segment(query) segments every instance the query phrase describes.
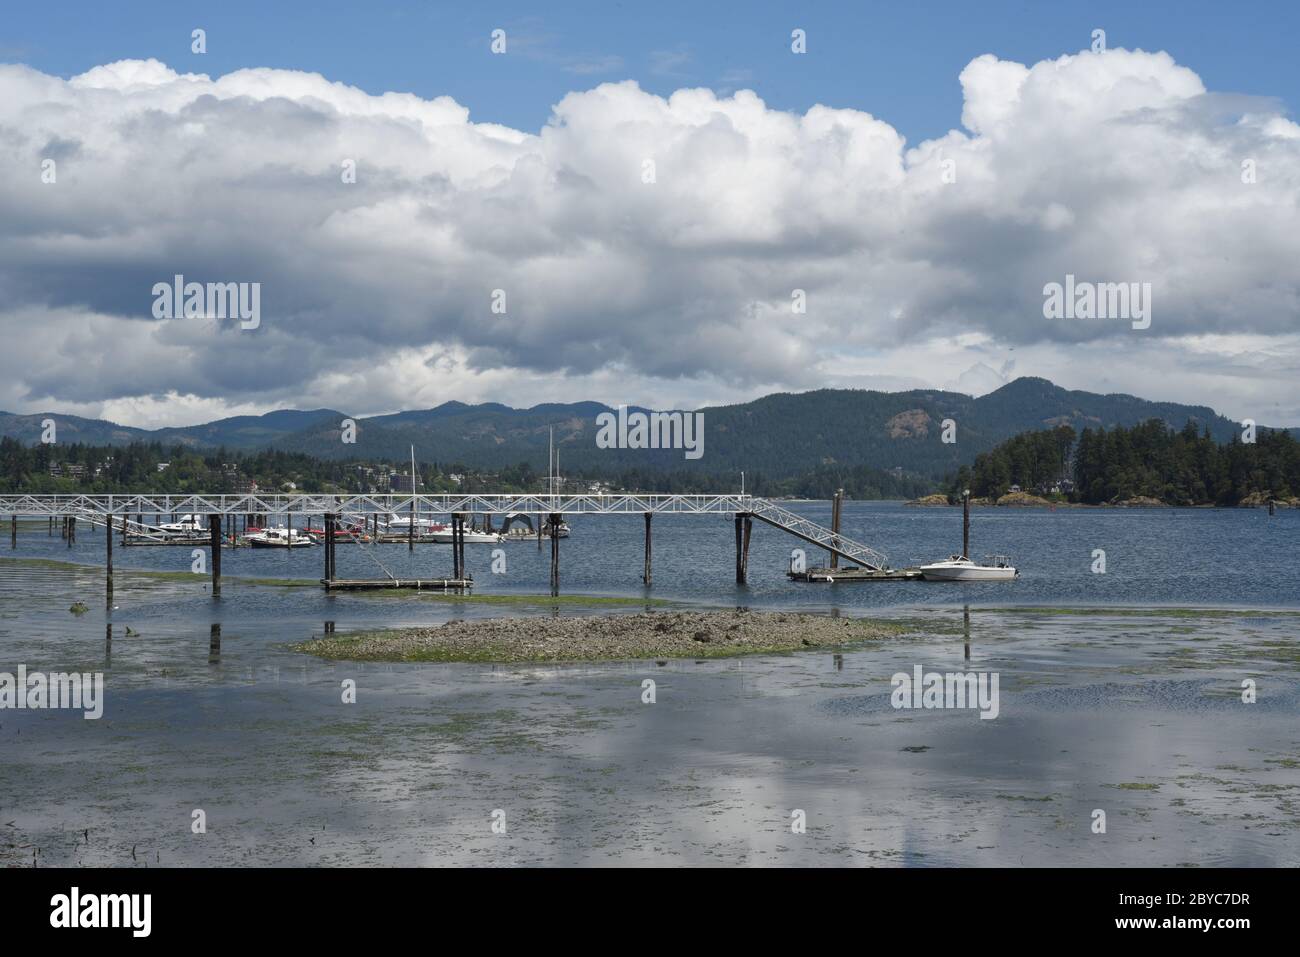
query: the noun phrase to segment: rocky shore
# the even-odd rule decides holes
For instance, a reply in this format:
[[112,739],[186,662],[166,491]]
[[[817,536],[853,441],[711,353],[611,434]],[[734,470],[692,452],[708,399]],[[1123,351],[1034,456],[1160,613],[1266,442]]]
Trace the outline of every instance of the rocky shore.
[[837,646],[901,634],[902,626],[874,621],[821,615],[733,610],[697,612],[660,612],[571,617],[521,617],[448,622],[440,626],[333,635],[292,646],[295,650],[334,660],[409,662],[545,662],[679,658],[709,658]]

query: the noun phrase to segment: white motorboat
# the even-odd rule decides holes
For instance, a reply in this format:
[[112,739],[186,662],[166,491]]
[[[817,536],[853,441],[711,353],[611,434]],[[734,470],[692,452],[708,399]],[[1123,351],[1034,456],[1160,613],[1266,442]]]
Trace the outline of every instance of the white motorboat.
[[208,534],[209,530],[207,516],[192,514],[181,515],[179,521],[157,525],[157,530],[170,536],[191,537]]
[[[467,544],[493,544],[505,541],[505,536],[497,532],[488,532],[466,527],[462,531],[463,542]],[[443,529],[431,533],[431,540],[436,543],[453,543],[453,532],[450,526],[444,526]]]
[[[423,517],[417,516],[414,520],[414,532],[417,537],[426,537],[445,531],[450,535],[450,525],[436,520],[430,517]],[[408,516],[390,515],[384,526],[387,534],[394,535],[409,535],[412,529],[412,518]]]
[[258,530],[245,536],[245,542],[255,548],[288,548],[309,547],[318,544],[314,537],[299,530],[287,528],[282,526]]
[[1006,556],[986,556],[986,560],[990,564],[978,564],[965,556],[955,555],[946,560],[920,566],[919,570],[926,581],[1000,581],[1016,579],[1018,572]]

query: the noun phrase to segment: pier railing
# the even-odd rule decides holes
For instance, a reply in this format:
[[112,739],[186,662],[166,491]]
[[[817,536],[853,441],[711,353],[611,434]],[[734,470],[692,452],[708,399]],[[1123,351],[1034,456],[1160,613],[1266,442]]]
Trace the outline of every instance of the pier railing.
[[307,493],[255,494],[196,494],[0,495],[0,515],[75,517],[94,515],[168,515],[175,514],[236,515],[257,514],[275,516],[345,514],[408,514],[413,508],[421,514],[623,514],[665,513],[720,514],[749,511],[756,498],[746,495],[586,494],[311,494]]
[[[753,517],[873,571],[889,568],[886,555],[769,500],[741,494],[704,495],[636,494],[325,494],[291,493],[287,494],[202,494],[0,495],[0,515],[99,520],[137,516],[180,515],[290,517],[294,515],[367,518],[380,515],[441,514],[463,517],[477,515],[565,515],[622,514],[646,516],[648,543],[649,517],[655,514],[703,514],[734,515],[739,523]],[[748,531],[737,546],[748,556]],[[743,559],[738,557],[740,581],[744,579]]]
[[863,544],[848,538],[833,530],[817,524],[769,500],[756,498],[751,500],[748,512],[766,523],[782,529],[812,544],[837,554],[870,570],[883,570],[889,568],[888,561],[885,555]]

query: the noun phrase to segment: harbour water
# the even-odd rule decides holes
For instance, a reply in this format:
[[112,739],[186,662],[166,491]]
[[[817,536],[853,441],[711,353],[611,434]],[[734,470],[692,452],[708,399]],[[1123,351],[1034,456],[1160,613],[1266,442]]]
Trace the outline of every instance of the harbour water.
[[[781,608],[892,618],[909,625],[908,635],[847,649],[717,660],[534,666],[327,663],[287,647],[321,632],[436,623],[453,617],[605,613],[617,608],[457,602],[423,596],[324,594],[319,587],[270,587],[238,578],[318,579],[323,551],[223,553],[224,595],[214,601],[204,582],[131,573],[190,569],[189,548],[114,549],[118,580],[111,606],[103,599],[103,532],[80,527],[72,550],[38,524],[23,525],[15,561],[0,557],[0,671],[103,671],[107,689],[103,719],[88,722],[76,711],[0,711],[0,862],[21,865],[331,864],[670,864],[1295,865],[1300,863],[1300,571],[1295,560],[1300,513],[1238,510],[976,510],[972,552],[1010,552],[1024,571],[1018,582],[971,585],[913,583],[795,584],[784,577],[795,540],[756,524],[748,587],[734,585],[733,527],[724,517],[656,517],[654,588],[642,588],[640,518],[570,518],[574,537],[562,541],[562,592],[721,607]],[[843,532],[883,550],[898,566],[959,550],[960,513],[881,503],[848,503]],[[923,670],[998,673],[1002,701],[994,721],[971,710],[897,710],[890,705],[891,675]],[[544,593],[550,549],[510,542],[505,574],[490,573],[490,545],[467,548],[478,596]],[[374,554],[397,574],[444,575],[451,565],[450,546],[384,546]],[[339,575],[382,575],[357,546],[338,546]],[[830,505],[798,502],[796,509],[824,523]],[[356,703],[342,702],[343,681],[356,681]],[[1106,551],[1106,574],[1093,574],[1096,548]],[[194,833],[194,810],[203,810],[207,833]],[[802,810],[807,832],[792,831],[793,812]],[[645,680],[655,681],[655,703],[643,702]],[[1242,701],[1243,681],[1254,682],[1255,702]]]

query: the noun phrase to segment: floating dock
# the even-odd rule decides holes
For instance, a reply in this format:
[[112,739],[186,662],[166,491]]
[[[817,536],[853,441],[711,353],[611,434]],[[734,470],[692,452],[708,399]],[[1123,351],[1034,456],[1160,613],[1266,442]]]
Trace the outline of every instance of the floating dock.
[[473,578],[455,579],[395,579],[368,579],[360,580],[324,579],[320,580],[326,591],[341,590],[366,590],[395,588],[404,589],[449,591],[447,590],[467,590],[473,587]]
[[921,580],[923,576],[918,568],[891,569],[872,569],[850,566],[842,568],[814,567],[802,572],[789,571],[788,576],[791,580],[814,583],[828,583],[854,581],[898,581]]

